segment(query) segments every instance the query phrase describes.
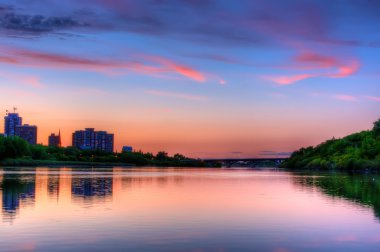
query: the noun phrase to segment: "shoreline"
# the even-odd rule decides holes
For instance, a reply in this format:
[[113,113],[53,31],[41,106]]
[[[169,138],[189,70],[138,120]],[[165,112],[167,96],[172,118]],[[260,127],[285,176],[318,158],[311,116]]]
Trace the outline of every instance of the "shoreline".
[[52,167],[52,168],[61,166],[80,167],[96,167],[100,168],[102,167],[106,168],[113,167],[126,167],[130,168],[135,167],[145,167],[149,166],[160,167],[180,167],[189,168],[194,167],[217,168],[221,168],[221,166],[214,166],[196,162],[192,163],[186,162],[177,162],[167,161],[157,162],[153,162],[149,164],[139,165],[131,163],[97,162],[70,161],[43,160],[16,159],[6,159],[1,161],[0,162],[0,167],[30,167],[43,166]]

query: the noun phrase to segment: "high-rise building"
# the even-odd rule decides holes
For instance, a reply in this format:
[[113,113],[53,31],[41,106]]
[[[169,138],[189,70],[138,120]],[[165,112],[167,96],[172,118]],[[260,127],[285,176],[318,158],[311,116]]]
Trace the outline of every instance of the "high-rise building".
[[95,137],[95,148],[103,150],[107,152],[113,152],[114,140],[114,136],[113,134],[109,134],[105,131],[97,131]]
[[75,131],[72,136],[72,146],[76,147],[83,150],[100,150],[108,152],[113,152],[114,146],[114,135],[110,134],[105,131],[95,131],[94,128],[86,128],[85,130]]
[[16,131],[16,127],[22,125],[22,118],[17,114],[19,113],[9,113],[7,112],[5,117],[4,118],[4,135],[7,136],[15,136]]
[[36,144],[37,142],[37,126],[25,124],[25,125],[16,126],[15,131],[15,136],[21,137],[29,143],[32,144]]
[[58,134],[59,135],[57,135],[53,133],[49,136],[48,141],[48,145],[52,147],[61,147],[61,137],[60,130]]

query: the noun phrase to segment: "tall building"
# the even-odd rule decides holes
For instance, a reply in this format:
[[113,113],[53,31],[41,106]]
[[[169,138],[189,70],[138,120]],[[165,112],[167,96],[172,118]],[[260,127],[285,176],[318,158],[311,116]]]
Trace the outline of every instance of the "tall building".
[[25,125],[16,126],[15,131],[15,136],[21,137],[29,143],[32,144],[37,144],[37,126],[25,124]]
[[108,152],[113,152],[114,146],[114,135],[110,134],[105,131],[95,131],[94,128],[86,128],[85,130],[75,131],[72,136],[72,146],[76,147],[83,150],[100,150]]
[[59,135],[57,135],[53,133],[49,136],[48,141],[48,145],[52,147],[61,147],[61,139],[60,130],[58,134]]
[[113,152],[114,140],[114,136],[113,134],[109,134],[105,131],[99,131],[95,133],[95,148],[98,149],[103,150],[107,152]]
[[17,114],[19,113],[8,113],[8,110],[4,119],[4,135],[7,136],[15,136],[16,131],[16,127],[22,125],[22,118]]

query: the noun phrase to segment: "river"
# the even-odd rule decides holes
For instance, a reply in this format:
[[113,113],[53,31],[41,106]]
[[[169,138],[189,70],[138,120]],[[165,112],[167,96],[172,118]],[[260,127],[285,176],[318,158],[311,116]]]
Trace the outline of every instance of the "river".
[[231,251],[265,251],[282,252],[307,251],[380,251],[380,176],[370,174],[358,175],[338,173],[320,173],[290,172],[277,169],[238,169],[136,168],[61,168],[0,168],[0,251]]

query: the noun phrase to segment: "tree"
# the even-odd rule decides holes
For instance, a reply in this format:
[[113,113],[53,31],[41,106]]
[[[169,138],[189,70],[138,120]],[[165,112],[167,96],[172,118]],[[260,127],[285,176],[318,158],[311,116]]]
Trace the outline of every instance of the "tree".
[[177,153],[172,157],[177,161],[185,160],[186,158],[184,155]]
[[5,158],[5,150],[6,152],[5,147],[5,140],[4,136],[0,136],[0,160]]
[[5,149],[4,156],[6,158],[19,158],[25,156],[30,155],[30,151],[29,146],[30,146],[24,139],[17,137],[6,137],[4,140],[4,145]]
[[374,123],[373,131],[375,134],[376,135],[380,135],[380,119],[375,122]]
[[161,151],[157,153],[156,158],[158,161],[164,161],[168,159],[168,153],[164,151]]
[[48,155],[46,151],[47,147],[40,145],[32,145],[30,147],[32,158],[33,159],[39,160],[43,160],[48,158]]

